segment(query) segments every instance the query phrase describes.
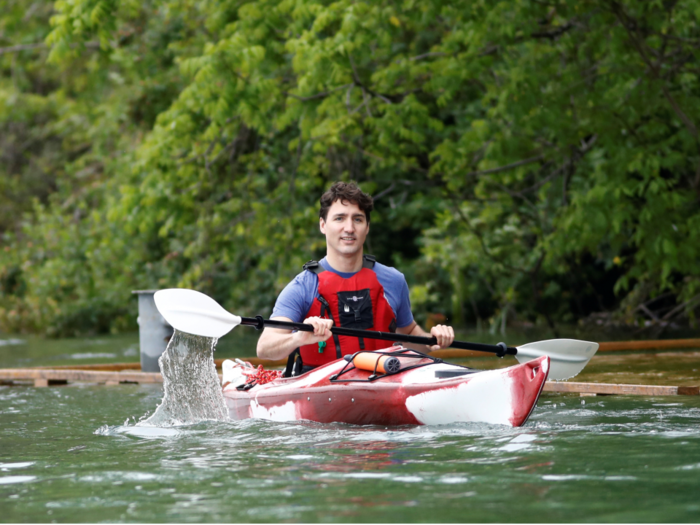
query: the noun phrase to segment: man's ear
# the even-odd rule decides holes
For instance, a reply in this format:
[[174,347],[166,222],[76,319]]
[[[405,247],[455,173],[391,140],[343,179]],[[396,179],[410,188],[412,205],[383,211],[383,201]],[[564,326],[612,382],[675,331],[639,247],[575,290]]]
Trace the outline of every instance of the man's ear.
[[323,233],[325,236],[325,222],[323,218],[321,216],[319,219],[319,228],[322,234]]

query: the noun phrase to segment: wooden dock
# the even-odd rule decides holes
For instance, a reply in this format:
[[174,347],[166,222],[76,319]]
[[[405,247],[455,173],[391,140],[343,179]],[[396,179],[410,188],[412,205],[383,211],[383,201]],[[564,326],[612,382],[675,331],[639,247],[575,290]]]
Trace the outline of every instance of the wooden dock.
[[163,379],[160,373],[143,372],[130,370],[114,371],[70,369],[23,368],[25,369],[0,369],[0,384],[23,384],[30,383],[37,387],[73,383],[96,383],[108,385],[116,385],[124,383],[162,383]]
[[[163,379],[161,373],[142,372],[138,370],[139,363],[127,363],[129,364],[87,365],[69,367],[0,369],[0,384],[11,385],[32,385],[36,387],[44,387],[72,383],[94,383],[108,385],[143,383],[162,383]],[[600,395],[666,396],[681,395],[700,395],[700,386],[669,386],[568,382],[546,381],[544,392],[566,393],[579,394],[583,396]],[[266,361],[267,366],[277,363]]]
[[603,342],[599,343],[599,347],[598,352],[632,351],[649,350],[663,350],[700,348],[700,339],[676,339],[674,340],[658,340],[636,341],[625,341]]
[[569,393],[577,393],[582,396],[591,395],[623,395],[646,396],[692,395],[700,395],[700,386],[671,386],[616,384],[596,383],[566,382],[547,381],[543,390],[546,392]]
[[[8,369],[0,369],[0,384],[13,385],[32,385],[36,387],[74,383],[93,383],[111,385],[134,383],[163,383],[161,373],[140,372],[140,362],[126,363],[77,365]],[[618,384],[591,382],[562,382],[548,381],[544,388],[544,392],[576,394],[583,396],[602,395],[665,396],[682,395],[700,395],[700,386]],[[601,343],[598,352],[643,352],[651,350],[700,349],[700,339],[678,339],[676,340],[630,341],[606,342]],[[446,359],[462,359],[476,357],[484,357],[485,353],[454,349],[444,349],[431,353],[435,357]],[[284,367],[286,360],[275,361],[260,359],[256,357],[243,358],[254,366],[262,365],[267,369]],[[215,359],[215,363],[219,370],[224,359]]]

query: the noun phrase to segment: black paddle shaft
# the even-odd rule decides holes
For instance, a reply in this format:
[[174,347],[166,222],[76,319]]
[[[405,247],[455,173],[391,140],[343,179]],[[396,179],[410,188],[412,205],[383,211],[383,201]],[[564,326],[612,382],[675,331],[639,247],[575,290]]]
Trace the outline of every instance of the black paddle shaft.
[[[330,329],[333,334],[371,339],[429,345],[437,345],[436,337],[413,336],[405,334],[381,332],[346,328],[334,326]],[[309,332],[314,332],[314,327],[309,324],[267,319],[258,316],[254,318],[241,317],[241,324],[254,327],[260,330],[265,326],[276,328],[292,329]],[[504,342],[496,345],[468,342],[454,341],[449,347],[454,348],[493,353],[500,357],[517,354],[517,348],[507,346]]]

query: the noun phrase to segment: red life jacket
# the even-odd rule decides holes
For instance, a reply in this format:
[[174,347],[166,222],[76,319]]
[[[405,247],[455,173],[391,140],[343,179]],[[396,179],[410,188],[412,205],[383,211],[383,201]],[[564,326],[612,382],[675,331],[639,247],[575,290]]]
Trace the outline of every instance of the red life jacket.
[[[335,326],[386,332],[396,332],[395,314],[384,295],[384,290],[374,271],[375,257],[368,255],[363,255],[363,268],[351,277],[344,278],[333,272],[327,271],[315,260],[304,265],[304,269],[312,271],[319,276],[318,293],[305,317],[317,316],[332,319]],[[374,339],[334,335],[326,343],[325,347],[321,344],[304,345],[299,349],[304,366],[316,367],[362,350],[375,350],[387,347],[387,342]]]

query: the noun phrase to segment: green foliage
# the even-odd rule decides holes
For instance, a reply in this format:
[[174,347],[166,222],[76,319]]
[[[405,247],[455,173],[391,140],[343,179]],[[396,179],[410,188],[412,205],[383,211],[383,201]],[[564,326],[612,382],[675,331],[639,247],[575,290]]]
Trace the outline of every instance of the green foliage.
[[[693,311],[700,295],[700,156],[698,148],[697,18],[700,2],[654,3],[559,0],[555,2],[423,2],[271,0],[142,3],[95,0],[59,1],[28,16],[14,3],[1,18],[0,34],[12,45],[45,41],[50,45],[0,55],[0,125],[4,129],[0,154],[17,159],[1,168],[4,252],[0,252],[0,327],[59,334],[124,329],[135,316],[129,290],[185,285],[213,295],[231,310],[244,314],[269,313],[277,293],[308,258],[324,255],[317,224],[317,198],[333,179],[355,179],[378,198],[368,250],[407,273],[418,317],[441,310],[459,322],[482,317],[495,329],[515,315],[536,322],[572,321],[598,309],[612,307],[612,285],[631,319],[641,316],[639,306],[663,293],[672,294],[667,319]],[[609,292],[602,303],[598,286]]]
[[470,63],[469,81],[481,86],[481,98],[454,135],[435,148],[431,173],[442,177],[453,192],[452,205],[435,228],[427,233],[429,255],[453,261],[456,247],[461,271],[475,276],[499,301],[501,308],[514,307],[534,319],[539,315],[571,320],[569,310],[584,314],[575,304],[585,292],[575,278],[588,254],[614,274],[618,265],[621,276],[615,287],[620,295],[636,287],[634,308],[665,291],[672,291],[691,311],[698,303],[698,229],[700,187],[697,131],[698,103],[694,69],[698,43],[697,2],[659,3],[557,2],[552,4],[523,2],[489,7],[474,28],[479,45],[467,48],[464,59]]
[[128,172],[133,153],[156,117],[144,118],[150,108],[140,107],[151,91],[157,92],[163,109],[181,89],[175,68],[161,67],[174,58],[141,52],[153,42],[164,40],[172,25],[166,17],[155,18],[149,28],[140,24],[145,12],[153,10],[148,5],[140,15],[123,22],[119,30],[124,35],[140,35],[114,49],[108,60],[88,41],[83,53],[66,55],[58,65],[47,64],[49,49],[42,45],[50,30],[51,5],[35,4],[29,11],[18,1],[2,16],[2,36],[12,43],[0,56],[0,125],[3,129],[1,155],[10,161],[0,164],[1,201],[0,232],[4,246],[0,254],[0,327],[13,331],[24,330],[56,335],[122,329],[133,324],[133,308],[129,308],[131,287],[135,281],[134,273],[121,266],[128,263],[127,237],[119,225],[106,220],[107,212],[114,204],[122,173]]

